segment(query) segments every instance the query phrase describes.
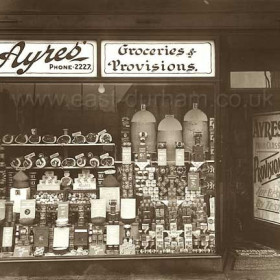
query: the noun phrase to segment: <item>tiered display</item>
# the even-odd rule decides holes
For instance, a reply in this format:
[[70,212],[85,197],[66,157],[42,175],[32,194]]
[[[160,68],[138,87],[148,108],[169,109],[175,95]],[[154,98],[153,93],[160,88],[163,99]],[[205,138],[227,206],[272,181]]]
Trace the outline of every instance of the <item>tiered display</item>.
[[[2,198],[0,202],[1,240],[1,257],[28,257],[126,255],[169,254],[204,254],[215,253],[215,206],[214,155],[214,119],[210,118],[210,124],[206,115],[194,105],[192,112],[186,114],[183,127],[171,114],[167,116],[159,124],[157,133],[155,116],[144,107],[130,119],[124,115],[121,124],[121,161],[116,160],[115,146],[109,133],[104,130],[99,133],[89,133],[84,136],[81,132],[70,135],[66,129],[61,136],[48,135],[40,136],[35,128],[30,135],[21,134],[16,136],[8,135],[3,136],[0,154],[0,189]],[[22,149],[33,147],[33,152],[23,153]],[[104,149],[110,144],[114,149]],[[22,150],[15,150],[19,145]],[[20,151],[23,155],[15,154]]]

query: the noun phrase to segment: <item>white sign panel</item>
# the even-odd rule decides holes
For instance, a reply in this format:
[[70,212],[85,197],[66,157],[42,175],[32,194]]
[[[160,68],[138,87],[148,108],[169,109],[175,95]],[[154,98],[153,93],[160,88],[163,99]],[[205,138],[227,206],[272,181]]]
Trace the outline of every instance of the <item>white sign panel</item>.
[[101,72],[103,77],[215,77],[215,54],[214,41],[177,41],[175,42],[165,41],[102,41],[102,52],[101,63],[102,68]]
[[257,115],[253,118],[253,171],[254,193],[254,217],[260,220],[272,223],[280,224],[280,111],[267,114]]
[[0,77],[97,77],[97,62],[96,55],[97,51],[96,42],[92,41],[0,41]]

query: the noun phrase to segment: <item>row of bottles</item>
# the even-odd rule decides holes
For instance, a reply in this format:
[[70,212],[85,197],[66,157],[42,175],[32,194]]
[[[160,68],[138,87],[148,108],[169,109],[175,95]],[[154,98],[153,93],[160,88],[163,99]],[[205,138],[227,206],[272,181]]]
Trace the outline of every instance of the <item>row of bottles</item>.
[[209,151],[209,141],[208,117],[203,111],[198,108],[198,104],[194,102],[193,108],[185,114],[184,119],[183,128],[179,121],[172,115],[166,115],[164,119],[158,124],[158,133],[156,133],[156,120],[153,114],[147,110],[145,105],[141,105],[141,110],[135,113],[131,121],[131,127],[132,147],[133,153],[137,153],[140,145],[140,141],[138,136],[140,132],[147,131],[147,146],[148,152],[152,153],[156,152],[157,143],[162,142],[166,142],[168,160],[174,161],[175,157],[174,152],[174,146],[175,142],[184,142],[185,152],[192,153],[193,147],[199,143],[203,148],[205,153]]

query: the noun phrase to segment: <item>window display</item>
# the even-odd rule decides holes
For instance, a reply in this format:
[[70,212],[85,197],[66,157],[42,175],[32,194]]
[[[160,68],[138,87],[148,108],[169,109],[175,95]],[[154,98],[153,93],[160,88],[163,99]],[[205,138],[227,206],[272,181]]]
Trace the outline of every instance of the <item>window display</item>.
[[0,85],[5,94],[0,97],[8,103],[2,114],[1,126],[2,140],[0,155],[0,181],[1,257],[41,257],[94,256],[216,254],[215,211],[216,207],[214,147],[215,136],[214,87],[206,85],[164,84],[103,84],[105,91],[100,94],[98,84],[48,84],[23,84],[9,83]]

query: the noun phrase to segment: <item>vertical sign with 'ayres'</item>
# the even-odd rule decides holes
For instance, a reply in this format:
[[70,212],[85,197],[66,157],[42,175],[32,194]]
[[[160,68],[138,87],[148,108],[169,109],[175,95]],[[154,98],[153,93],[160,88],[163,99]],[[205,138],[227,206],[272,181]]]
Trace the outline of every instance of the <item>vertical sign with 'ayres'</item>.
[[256,115],[253,118],[253,172],[254,194],[254,217],[260,220],[272,223],[280,224],[280,111],[271,113]]

